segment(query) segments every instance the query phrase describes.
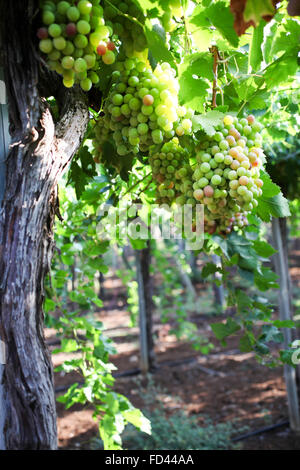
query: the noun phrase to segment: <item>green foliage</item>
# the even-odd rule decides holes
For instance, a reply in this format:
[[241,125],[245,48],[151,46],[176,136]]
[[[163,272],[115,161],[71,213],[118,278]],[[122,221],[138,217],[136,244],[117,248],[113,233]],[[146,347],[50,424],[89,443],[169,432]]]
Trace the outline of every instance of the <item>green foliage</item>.
[[[138,381],[139,392],[145,403],[145,408],[143,412],[151,422],[152,426],[152,431],[151,436],[136,432],[132,426],[128,426],[124,434],[124,445],[126,449],[131,450],[223,450],[238,449],[239,447],[231,442],[231,436],[237,432],[236,427],[231,422],[225,423],[213,424],[210,419],[205,418],[203,423],[203,416],[199,415],[190,415],[184,410],[169,412],[168,408],[162,400],[162,397],[168,397],[169,401],[177,401],[180,405],[180,400],[178,396],[172,397],[166,391],[155,385],[150,376],[148,380],[147,388],[143,389]],[[92,443],[92,449],[99,449],[101,444],[95,439]],[[242,432],[246,430],[245,426],[244,428],[237,431]]]
[[[89,404],[93,406],[94,410],[93,418],[98,420],[100,436],[106,450],[114,450],[122,448],[121,434],[129,422],[140,430],[147,433],[151,432],[150,422],[138,409],[134,408],[127,398],[122,395],[112,391],[114,380],[112,372],[116,367],[109,362],[109,355],[116,353],[111,341],[104,337],[102,331],[102,323],[84,318],[77,318],[77,312],[69,314],[59,320],[57,327],[63,337],[61,347],[53,352],[76,352],[78,358],[64,361],[62,365],[56,368],[56,371],[63,371],[67,373],[74,371],[79,372],[83,377],[84,381],[82,385],[78,387],[78,383],[74,383],[63,396],[58,397],[58,401],[65,404],[67,409],[78,403],[82,405]],[[67,338],[71,333],[76,338]]]
[[170,417],[167,417],[162,406],[150,413],[144,412],[152,424],[152,434],[147,437],[142,434],[138,434],[133,431],[129,434],[129,430],[124,442],[127,449],[152,450],[225,450],[234,449],[235,447],[230,438],[234,431],[234,429],[231,423],[221,423],[214,425],[208,419],[204,424],[200,426],[197,416],[188,416],[184,411],[178,411]]

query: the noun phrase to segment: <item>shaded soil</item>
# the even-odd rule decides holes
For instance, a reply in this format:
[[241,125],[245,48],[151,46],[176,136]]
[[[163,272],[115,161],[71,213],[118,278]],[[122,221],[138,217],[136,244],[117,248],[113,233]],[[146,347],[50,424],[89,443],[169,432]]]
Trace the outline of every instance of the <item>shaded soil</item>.
[[[212,334],[208,324],[223,320],[224,316],[198,314],[195,318],[200,332],[208,337],[215,346],[214,350],[207,356],[198,353],[188,344],[179,341],[170,333],[170,324],[161,325],[156,317],[154,321],[154,330],[156,338],[156,355],[158,366],[153,378],[158,390],[163,390],[163,397],[168,413],[182,407],[190,414],[200,414],[200,424],[207,416],[214,423],[234,421],[237,432],[246,425],[250,431],[288,420],[287,401],[282,367],[271,369],[259,364],[255,359],[253,353],[241,353],[238,349],[238,336],[229,339],[226,347],[221,347]],[[139,367],[138,328],[127,328],[129,317],[126,307],[125,289],[120,280],[112,276],[106,278],[104,285],[105,294],[104,307],[98,315],[107,330],[107,335],[114,339],[118,353],[110,358],[120,371],[128,371]],[[93,412],[92,408],[77,406],[65,411],[63,404],[57,403],[59,447],[63,449],[89,449],[91,440],[98,435],[97,424],[92,417]],[[300,436],[295,436],[285,424],[273,430],[241,441],[243,449],[286,450],[300,450]],[[127,396],[136,407],[144,408],[143,398],[147,380],[142,378],[137,385],[137,376],[117,378],[115,390]],[[55,373],[55,385],[59,396],[62,388],[81,379],[75,374]],[[291,264],[291,274],[294,287],[298,290],[300,286],[299,250],[295,251]],[[59,365],[67,357],[63,353],[53,356],[54,366]],[[47,328],[46,333],[47,340],[52,344],[55,339],[55,332]],[[173,365],[164,362],[193,358],[191,362]],[[205,286],[199,284],[195,287],[199,293],[205,291]],[[180,398],[179,404],[176,397]]]

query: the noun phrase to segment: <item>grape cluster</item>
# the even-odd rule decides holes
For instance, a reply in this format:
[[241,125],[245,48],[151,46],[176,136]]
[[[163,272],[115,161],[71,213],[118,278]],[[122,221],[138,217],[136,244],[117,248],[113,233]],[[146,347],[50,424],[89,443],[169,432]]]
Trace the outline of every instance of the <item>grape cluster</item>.
[[246,118],[238,119],[229,115],[224,117],[223,123],[216,130],[215,134],[211,137],[205,136],[200,143],[196,156],[196,163],[192,163],[186,150],[181,147],[177,138],[163,145],[160,151],[152,152],[149,159],[153,174],[153,178],[157,185],[157,203],[162,203],[182,205],[187,204],[194,206],[198,203],[204,204],[204,220],[205,230],[211,234],[216,232],[224,234],[230,233],[235,227],[242,228],[248,224],[247,216],[258,203],[257,199],[262,193],[263,182],[259,177],[261,168],[265,159],[261,146],[262,140],[260,132],[263,128],[251,115]]
[[260,178],[260,169],[265,161],[265,157],[261,148],[262,140],[261,133],[262,127],[260,123],[256,122],[254,116],[250,115],[239,120],[229,115],[224,117],[223,122],[211,138],[206,138],[200,145],[201,149],[197,153],[197,163],[193,173],[193,180],[194,198],[205,205],[205,219],[207,230],[212,233],[217,230],[224,233],[229,233],[234,226],[242,227],[247,224],[247,213],[258,205],[257,199],[262,193],[263,182]]
[[117,35],[123,44],[127,56],[131,57],[135,51],[140,52],[144,51],[147,47],[147,41],[142,26],[145,22],[145,18],[143,13],[139,6],[132,0],[110,0],[110,2],[105,3],[104,10],[104,17],[107,24],[111,26],[115,35]]
[[182,147],[179,144],[178,138],[174,138],[163,145],[159,152],[151,152],[149,160],[152,170],[153,178],[157,185],[157,198],[156,202],[159,204],[171,204],[176,200],[178,204],[182,205],[188,202],[195,206],[195,200],[193,199],[192,178],[192,171],[189,163],[188,152]]
[[99,83],[99,62],[100,58],[106,64],[112,64],[115,60],[115,44],[108,39],[112,34],[112,28],[106,25],[103,15],[103,9],[100,4],[100,0],[60,1],[41,0],[43,26],[38,29],[39,47],[42,53],[46,54],[46,62],[50,69],[55,71],[62,76],[64,85],[69,88],[78,82],[84,91],[89,91],[93,84]]
[[136,58],[132,58],[116,64],[117,69],[113,74],[113,79],[117,81],[112,87],[104,108],[104,116],[100,117],[95,127],[95,140],[94,144],[96,157],[101,160],[102,147],[105,142],[111,139],[116,147],[117,154],[122,157],[129,154],[135,155],[140,152],[148,153],[151,146],[161,144],[172,139],[175,135],[180,136],[191,133],[192,127],[192,112],[178,105],[178,83],[175,77],[175,72],[168,63],[159,64],[153,72],[149,65]]

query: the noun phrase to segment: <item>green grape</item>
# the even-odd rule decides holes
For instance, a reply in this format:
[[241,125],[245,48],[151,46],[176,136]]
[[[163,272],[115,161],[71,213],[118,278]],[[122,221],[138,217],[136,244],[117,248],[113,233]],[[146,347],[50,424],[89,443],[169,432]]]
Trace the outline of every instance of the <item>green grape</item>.
[[60,51],[61,51],[65,48],[67,44],[65,39],[61,36],[57,37],[56,36],[53,40],[53,44],[55,48],[56,49]]
[[42,52],[46,54],[48,54],[52,51],[53,47],[53,44],[51,39],[42,39],[39,43],[39,47]]
[[62,28],[57,24],[54,23],[50,25],[48,29],[49,35],[53,37],[53,38],[58,37],[60,36],[62,32]]
[[75,22],[80,18],[80,12],[78,8],[74,6],[70,6],[66,12],[67,17],[70,21]]

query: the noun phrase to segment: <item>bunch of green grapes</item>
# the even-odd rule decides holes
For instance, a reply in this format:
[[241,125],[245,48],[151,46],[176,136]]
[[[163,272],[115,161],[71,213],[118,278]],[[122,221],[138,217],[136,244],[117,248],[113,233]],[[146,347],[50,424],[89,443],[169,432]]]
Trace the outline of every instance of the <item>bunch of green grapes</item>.
[[38,29],[37,35],[40,40],[39,45],[40,51],[46,55],[46,62],[50,69],[55,71],[62,76],[64,85],[69,88],[78,82],[84,91],[89,91],[93,85],[99,82],[98,70],[100,58],[106,64],[112,64],[115,60],[115,45],[109,38],[112,34],[112,29],[106,25],[103,15],[103,9],[100,4],[100,0],[60,1],[41,0],[41,5],[43,26]]
[[191,134],[192,128],[192,112],[178,105],[178,83],[175,77],[175,72],[167,62],[157,66],[154,73],[150,66],[136,58],[132,58],[116,64],[117,69],[114,73],[113,78],[116,82],[112,87],[104,108],[104,116],[99,119],[95,131],[96,137],[95,141],[96,157],[101,160],[102,145],[105,141],[112,139],[116,148],[117,153],[120,157],[130,154],[136,154],[140,152],[148,153],[150,148],[154,144],[161,144],[172,139],[175,135],[180,136]]
[[262,192],[263,182],[260,178],[260,169],[265,162],[265,158],[262,149],[261,124],[255,121],[254,116],[250,115],[239,120],[229,115],[224,117],[223,123],[219,127],[213,136],[204,140],[201,145],[201,149],[197,154],[197,164],[194,170],[193,179],[194,198],[205,205],[205,219],[207,230],[212,233],[217,230],[224,233],[229,233],[234,226],[242,227],[247,224],[247,216],[258,204],[258,199]]
[[112,27],[114,35],[117,35],[122,42],[127,56],[131,57],[135,51],[140,52],[144,51],[147,47],[147,41],[142,26],[145,22],[144,14],[137,4],[132,0],[122,0],[124,1],[116,0],[104,0],[104,15],[105,21]]
[[152,170],[153,178],[157,185],[157,204],[171,204],[175,202],[180,205],[186,204],[184,203],[195,205],[196,203],[193,198],[192,179],[192,171],[189,164],[188,151],[179,145],[179,140],[175,136],[171,141],[164,144],[160,150],[151,152],[149,160]]

